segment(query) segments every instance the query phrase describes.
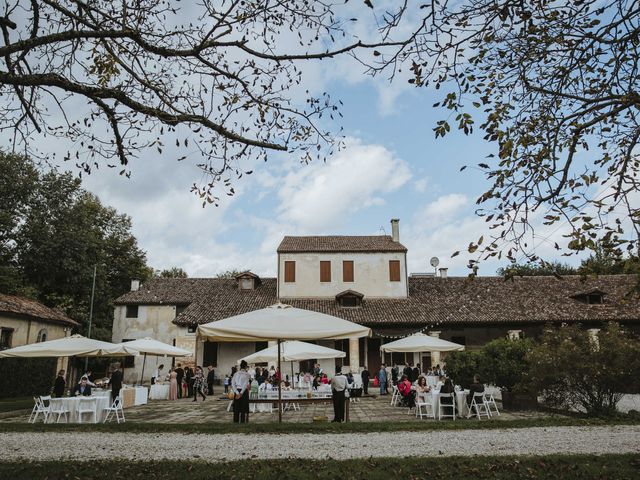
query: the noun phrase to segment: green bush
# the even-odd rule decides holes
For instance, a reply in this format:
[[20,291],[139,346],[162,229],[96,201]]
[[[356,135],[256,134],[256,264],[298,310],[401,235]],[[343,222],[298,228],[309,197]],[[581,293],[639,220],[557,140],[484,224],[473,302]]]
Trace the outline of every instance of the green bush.
[[522,391],[526,389],[522,382],[529,368],[527,355],[534,345],[533,341],[529,339],[498,339],[487,344],[482,348],[481,353],[480,374],[484,383],[492,384],[499,388],[509,391]]
[[446,370],[447,374],[453,381],[456,385],[460,385],[464,388],[469,388],[473,380],[473,376],[480,373],[481,353],[477,351],[462,351],[458,352],[452,352],[447,354],[446,363]]
[[548,406],[578,410],[592,416],[609,415],[616,413],[616,407],[624,392],[637,392],[640,376],[640,343],[624,333],[618,324],[612,323],[607,326],[606,330],[600,331],[596,342],[591,338],[588,332],[578,326],[564,326],[558,329],[546,331],[528,355],[530,369],[528,381],[535,390],[541,392]]
[[45,395],[50,393],[56,376],[56,368],[57,360],[54,358],[0,358],[0,398],[10,398],[37,395]]

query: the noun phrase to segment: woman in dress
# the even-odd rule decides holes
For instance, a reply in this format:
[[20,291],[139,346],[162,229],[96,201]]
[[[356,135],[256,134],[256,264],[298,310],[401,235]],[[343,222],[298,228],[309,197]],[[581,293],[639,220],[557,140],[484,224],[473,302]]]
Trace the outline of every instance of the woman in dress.
[[204,377],[202,367],[198,366],[197,365],[193,379],[193,402],[197,402],[197,397],[199,393],[202,396],[203,402],[206,400],[206,396],[204,392],[206,391],[206,380]]
[[178,392],[177,373],[175,369],[171,369],[170,372],[170,381],[169,396],[169,400],[177,400],[178,398]]

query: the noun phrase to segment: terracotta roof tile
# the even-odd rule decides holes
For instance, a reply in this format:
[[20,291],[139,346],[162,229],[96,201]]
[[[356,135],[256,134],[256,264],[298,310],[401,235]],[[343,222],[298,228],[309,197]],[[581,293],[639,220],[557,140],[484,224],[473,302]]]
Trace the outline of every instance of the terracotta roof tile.
[[285,236],[281,242],[277,250],[278,253],[302,253],[347,252],[406,252],[407,248],[398,242],[394,242],[391,236],[385,235],[375,235],[373,236]]
[[30,318],[73,326],[80,324],[67,316],[60,310],[48,307],[34,300],[23,297],[10,295],[0,294],[0,313],[6,313],[30,317]]

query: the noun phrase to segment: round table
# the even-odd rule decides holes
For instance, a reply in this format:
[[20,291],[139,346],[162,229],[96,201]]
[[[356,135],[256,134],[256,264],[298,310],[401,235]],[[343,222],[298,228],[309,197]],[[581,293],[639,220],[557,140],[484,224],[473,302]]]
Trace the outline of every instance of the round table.
[[[99,394],[83,397],[84,396],[64,397],[58,399],[64,408],[68,410],[68,419],[69,423],[78,423],[79,418],[77,412],[79,408],[81,398],[90,399],[95,399],[96,413],[95,417],[91,418],[89,414],[83,414],[83,423],[95,423],[102,422],[106,414],[104,409],[110,407],[111,400],[110,395],[111,391],[106,391]],[[58,415],[49,417],[51,422],[56,422]],[[63,421],[65,415],[62,415],[59,420]]]

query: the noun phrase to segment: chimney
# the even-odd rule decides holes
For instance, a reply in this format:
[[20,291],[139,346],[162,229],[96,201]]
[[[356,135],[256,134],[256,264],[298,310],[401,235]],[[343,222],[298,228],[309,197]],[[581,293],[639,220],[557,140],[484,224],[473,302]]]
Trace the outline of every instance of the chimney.
[[136,279],[132,279],[131,282],[131,291],[138,291],[140,286],[140,280]]
[[448,268],[441,268],[439,269],[440,277],[443,278],[447,278],[448,272]]
[[392,234],[392,240],[395,242],[399,242],[399,219],[393,219],[391,220]]

